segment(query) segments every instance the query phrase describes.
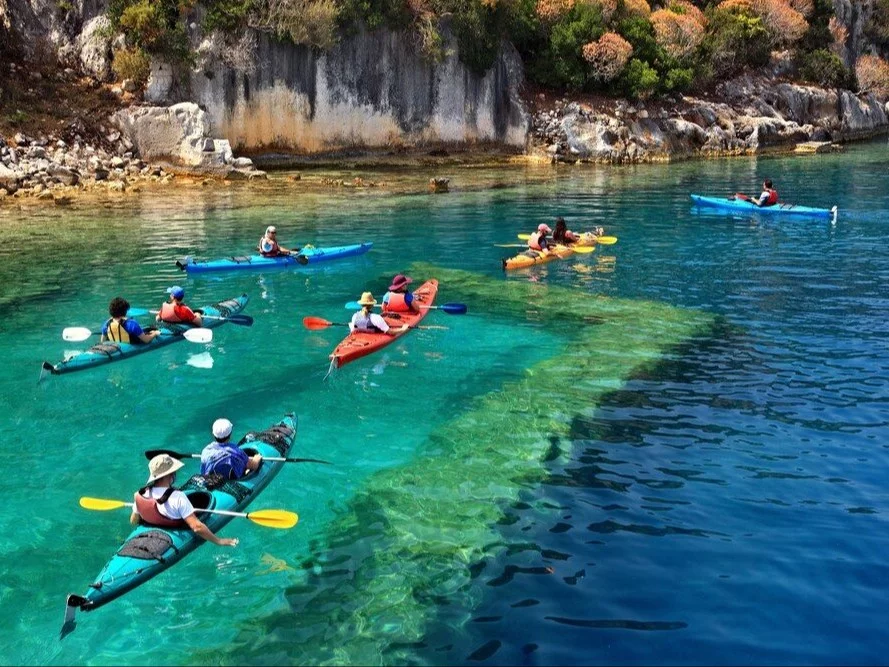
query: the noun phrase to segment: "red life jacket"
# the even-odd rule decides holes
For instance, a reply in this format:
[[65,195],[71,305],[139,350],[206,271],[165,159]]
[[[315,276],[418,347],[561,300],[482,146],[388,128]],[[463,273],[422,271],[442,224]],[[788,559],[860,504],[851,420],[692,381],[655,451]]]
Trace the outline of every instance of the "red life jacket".
[[186,306],[177,303],[173,303],[168,301],[162,305],[159,313],[160,319],[165,322],[174,323],[182,323],[180,322],[191,323],[194,321],[194,313]]
[[186,522],[181,519],[174,520],[167,517],[160,513],[158,506],[165,504],[175,490],[171,487],[167,489],[161,497],[157,499],[150,497],[146,498],[141,494],[151,487],[145,487],[134,494],[134,502],[138,513],[142,521],[147,524],[156,526],[182,528],[187,526]]
[[777,190],[770,188],[766,188],[766,192],[768,192],[769,196],[764,206],[770,206],[774,205],[778,203],[778,195]]
[[395,292],[389,292],[388,297],[388,302],[383,304],[383,312],[409,312],[411,309],[406,302],[405,298],[406,294]]
[[264,257],[277,257],[280,253],[278,242],[264,236],[260,239],[259,246],[260,254]]

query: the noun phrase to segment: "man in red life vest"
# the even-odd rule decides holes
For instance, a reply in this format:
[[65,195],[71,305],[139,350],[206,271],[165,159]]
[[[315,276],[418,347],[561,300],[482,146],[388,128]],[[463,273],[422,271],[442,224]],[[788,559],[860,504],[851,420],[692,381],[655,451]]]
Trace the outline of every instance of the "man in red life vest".
[[[276,227],[272,225],[267,227],[264,235],[260,240],[258,244],[258,250],[263,257],[273,257],[290,255],[292,251],[279,245],[277,241],[276,232]],[[296,250],[298,253],[298,247]]]
[[145,486],[134,494],[134,508],[129,521],[134,525],[141,523],[154,526],[176,528],[189,528],[198,536],[219,546],[238,546],[238,538],[219,538],[196,517],[192,504],[185,493],[173,488],[176,471],[185,465],[167,454],[162,454],[152,458],[148,465],[150,474]]
[[168,289],[167,291],[170,296],[169,301],[164,303],[161,307],[156,317],[156,320],[170,323],[186,323],[198,327],[202,327],[202,319],[200,314],[196,313],[183,303],[185,294],[183,288],[179,286],[175,286]]
[[776,205],[778,202],[778,192],[773,188],[773,184],[770,179],[766,179],[763,184],[763,191],[757,199],[743,194],[736,194],[736,198],[743,199],[759,207],[767,207]]

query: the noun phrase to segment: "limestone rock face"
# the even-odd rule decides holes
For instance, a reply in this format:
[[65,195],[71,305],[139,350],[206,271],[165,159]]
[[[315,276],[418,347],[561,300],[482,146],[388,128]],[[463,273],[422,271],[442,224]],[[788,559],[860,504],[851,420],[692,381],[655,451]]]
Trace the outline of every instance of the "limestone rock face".
[[80,64],[83,71],[101,81],[107,81],[111,79],[111,22],[106,16],[102,15],[89,20],[84,26],[75,43],[75,50],[78,55]]
[[147,106],[124,109],[115,114],[114,119],[117,125],[133,144],[141,158],[147,161],[164,160],[187,166],[200,166],[204,160],[204,144],[209,132],[209,122],[205,113],[195,103],[181,103],[169,107]]

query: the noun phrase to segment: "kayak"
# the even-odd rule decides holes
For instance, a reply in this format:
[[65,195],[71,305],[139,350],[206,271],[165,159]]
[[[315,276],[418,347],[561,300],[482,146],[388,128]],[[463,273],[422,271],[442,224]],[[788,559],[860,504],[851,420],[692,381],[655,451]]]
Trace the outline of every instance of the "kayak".
[[[133,344],[108,341],[94,345],[85,351],[73,355],[56,364],[44,361],[43,368],[55,375],[84,369],[130,357],[183,340],[182,332],[193,327],[189,325],[161,322],[156,325],[163,333],[146,344]],[[205,316],[203,323],[203,328],[213,328],[225,323],[225,319],[211,319],[211,317],[228,317],[242,311],[248,302],[248,295],[244,295],[199,308]]]
[[367,242],[359,244],[322,248],[316,248],[312,246],[305,246],[295,255],[272,257],[264,257],[260,255],[244,256],[205,261],[197,261],[190,257],[177,261],[176,265],[182,270],[192,273],[238,270],[255,270],[285,268],[309,265],[342,258],[361,255],[369,251],[374,243]]
[[835,206],[830,209],[816,208],[784,203],[780,203],[772,206],[762,207],[756,205],[747,200],[734,198],[721,198],[704,196],[692,194],[691,198],[696,205],[704,207],[709,207],[733,211],[754,212],[764,214],[780,214],[794,216],[821,217],[836,220],[837,207]]
[[510,270],[530,267],[539,264],[547,263],[556,259],[561,259],[566,258],[574,254],[570,247],[560,245],[556,245],[550,253],[544,253],[529,249],[511,258],[502,260],[502,265],[504,270]]
[[[337,368],[374,352],[390,344],[407,332],[392,335],[380,333],[360,332],[352,332],[339,343],[331,354],[332,365]],[[382,315],[391,328],[397,328],[407,324],[413,326],[419,323],[429,312],[429,308],[421,308],[419,313],[397,313],[398,317],[390,315]],[[425,282],[413,292],[415,299],[422,305],[429,306],[433,304],[438,288],[438,280],[432,279]]]
[[[83,596],[68,595],[62,637],[74,630],[76,610],[93,611],[129,592],[174,565],[206,541],[187,528],[172,528],[144,525],[139,525],[130,534],[104,567]],[[258,470],[236,481],[199,475],[194,475],[180,488],[189,498],[195,508],[240,512],[252,502],[278,473],[284,462],[264,461]],[[289,413],[278,423],[263,431],[247,433],[238,445],[252,456],[259,453],[266,457],[287,457],[296,434],[297,418]],[[216,534],[234,517],[223,514],[198,512],[199,519]]]

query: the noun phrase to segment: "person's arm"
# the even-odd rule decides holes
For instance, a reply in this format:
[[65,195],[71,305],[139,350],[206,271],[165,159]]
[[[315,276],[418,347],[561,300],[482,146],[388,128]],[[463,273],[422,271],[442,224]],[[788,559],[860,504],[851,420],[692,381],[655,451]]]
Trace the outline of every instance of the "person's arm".
[[194,533],[203,539],[219,546],[225,546],[232,547],[237,546],[239,542],[237,538],[220,538],[216,535],[192,513],[183,520]]
[[405,298],[411,311],[419,314],[420,310],[418,299],[412,294],[407,294]]
[[130,524],[135,526],[140,524],[140,516],[137,512],[133,511],[130,516],[129,520]]
[[261,467],[263,458],[261,454],[256,454],[255,456],[249,457],[246,466],[246,470],[251,471],[257,470]]
[[124,326],[132,338],[132,336],[138,337],[141,342],[145,343],[149,343],[160,334],[160,330],[155,330],[147,332],[144,332],[140,326],[134,320],[127,320],[128,326]]

